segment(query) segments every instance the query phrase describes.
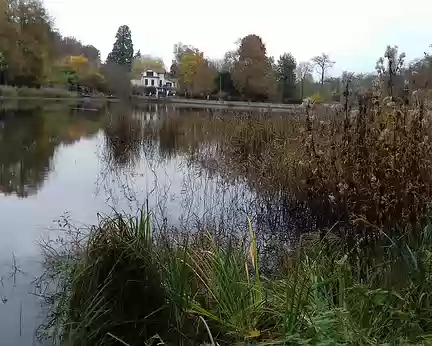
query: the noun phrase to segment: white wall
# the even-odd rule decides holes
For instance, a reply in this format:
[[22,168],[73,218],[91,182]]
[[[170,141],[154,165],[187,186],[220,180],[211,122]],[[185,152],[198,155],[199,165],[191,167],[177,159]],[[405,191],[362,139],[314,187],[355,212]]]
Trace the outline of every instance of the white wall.
[[175,88],[176,87],[176,83],[170,80],[165,78],[165,74],[161,73],[157,74],[157,77],[146,77],[146,72],[150,71],[152,70],[147,70],[149,71],[144,71],[142,75],[141,74],[141,79],[137,79],[131,80],[132,85],[139,86],[146,86],[145,84],[145,79],[149,80],[148,81],[148,85],[147,86],[152,86],[151,84],[151,80],[154,80],[154,84],[155,88],[160,86],[159,82],[161,79],[162,83],[161,86],[165,86],[167,82],[171,82],[173,87]]

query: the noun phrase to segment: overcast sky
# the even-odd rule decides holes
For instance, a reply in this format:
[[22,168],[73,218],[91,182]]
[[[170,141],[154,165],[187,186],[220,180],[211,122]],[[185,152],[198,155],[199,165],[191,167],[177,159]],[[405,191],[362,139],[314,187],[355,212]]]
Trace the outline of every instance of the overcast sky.
[[86,44],[92,44],[100,49],[103,61],[112,48],[118,26],[125,24],[130,27],[135,50],[163,58],[167,68],[171,64],[174,43],[181,42],[192,45],[204,52],[209,58],[222,58],[226,51],[234,49],[239,38],[252,33],[260,35],[266,45],[268,54],[277,57],[285,52],[291,52],[298,61],[307,60],[323,51],[327,53],[337,62],[331,74],[336,74],[343,70],[362,72],[373,71],[377,57],[382,55],[387,44],[396,45],[411,59],[422,56],[432,42],[432,0],[364,0],[356,2],[345,0],[265,0],[223,0],[215,1],[193,0],[166,0],[162,1],[134,0],[111,1],[103,0],[43,0],[57,27],[63,35],[75,37]]

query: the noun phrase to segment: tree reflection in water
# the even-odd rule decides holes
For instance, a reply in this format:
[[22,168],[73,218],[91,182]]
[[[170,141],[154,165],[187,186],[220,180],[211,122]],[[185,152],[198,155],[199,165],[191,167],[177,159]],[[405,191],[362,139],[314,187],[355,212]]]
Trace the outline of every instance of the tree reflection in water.
[[66,108],[52,112],[47,111],[40,108],[23,110],[0,110],[0,192],[7,195],[14,194],[23,198],[36,194],[38,190],[46,179],[48,174],[52,169],[52,159],[56,149],[61,143],[70,144],[83,137],[95,134],[102,125],[101,112],[92,112],[91,116],[85,113]]

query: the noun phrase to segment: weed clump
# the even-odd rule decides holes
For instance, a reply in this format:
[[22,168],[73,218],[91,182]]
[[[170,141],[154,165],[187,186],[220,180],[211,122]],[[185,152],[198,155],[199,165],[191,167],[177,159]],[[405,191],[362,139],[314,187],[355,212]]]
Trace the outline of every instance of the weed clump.
[[55,270],[55,276],[59,277],[64,296],[59,299],[59,310],[55,313],[62,317],[62,322],[52,320],[51,324],[56,327],[58,335],[69,345],[117,345],[118,341],[111,335],[137,345],[150,338],[162,330],[168,329],[167,308],[167,297],[154,255],[149,224],[150,220],[143,214],[139,217],[122,216],[117,214],[111,217],[104,218],[98,226],[92,229],[84,247],[74,248],[67,257],[57,257],[65,266],[52,266],[56,258],[50,256],[50,271]]

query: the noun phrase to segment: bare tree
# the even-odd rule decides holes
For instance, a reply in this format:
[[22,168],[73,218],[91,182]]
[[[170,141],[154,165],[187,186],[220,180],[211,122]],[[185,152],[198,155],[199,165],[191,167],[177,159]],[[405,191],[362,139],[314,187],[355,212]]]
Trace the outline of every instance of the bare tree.
[[301,88],[301,97],[303,100],[304,92],[304,83],[306,79],[306,77],[310,74],[312,70],[312,66],[310,62],[308,61],[303,61],[298,64],[295,71],[296,77],[300,82]]
[[208,62],[209,66],[210,66],[215,69],[215,70],[219,72],[223,71],[224,61],[223,59],[209,59]]
[[311,59],[317,71],[320,75],[320,79],[321,89],[323,88],[326,72],[328,69],[332,67],[335,63],[335,62],[331,60],[328,54],[322,53],[322,54]]
[[222,67],[222,71],[229,72],[233,70],[234,66],[238,59],[238,52],[236,51],[229,51],[225,53],[222,64],[221,69]]

